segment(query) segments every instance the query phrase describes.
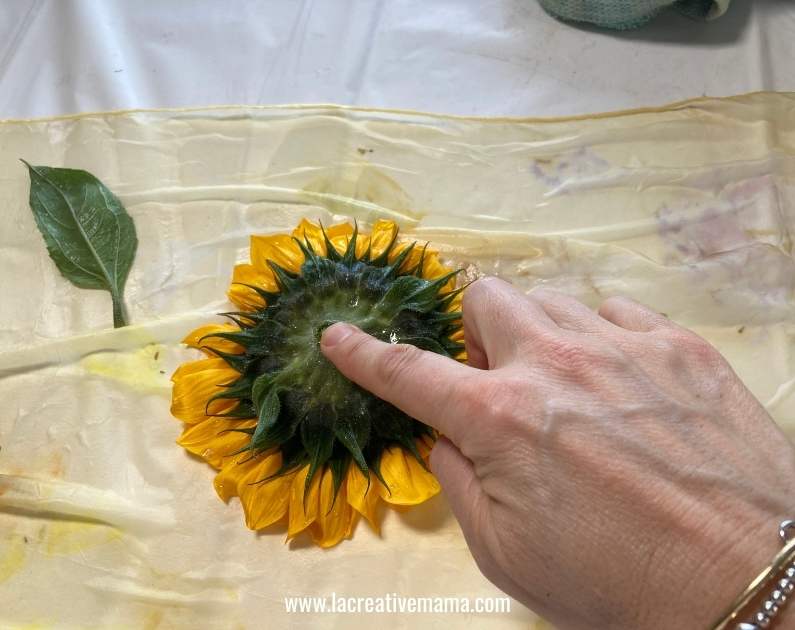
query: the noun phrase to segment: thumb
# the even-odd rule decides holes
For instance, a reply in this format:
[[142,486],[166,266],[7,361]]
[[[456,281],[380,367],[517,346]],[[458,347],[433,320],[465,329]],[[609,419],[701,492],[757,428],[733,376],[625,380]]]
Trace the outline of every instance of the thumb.
[[432,471],[437,478],[447,499],[453,513],[460,525],[467,544],[481,572],[500,589],[520,601],[527,601],[527,592],[501,568],[492,550],[501,546],[495,542],[499,535],[493,524],[492,501],[484,489],[471,461],[461,453],[457,447],[442,435],[436,442],[430,454],[430,463]]
[[376,396],[396,406],[410,416],[435,428],[448,436],[457,444],[466,439],[464,435],[471,406],[471,377],[481,371],[465,366],[450,358],[405,344],[392,344],[383,342],[346,323],[337,323],[324,330],[321,340],[321,351],[345,376]]
[[485,503],[487,498],[484,494],[482,488],[471,461],[461,453],[459,449],[445,437],[441,435],[434,445],[429,459],[432,472],[437,477],[454,514],[461,525],[471,547],[470,535],[474,537],[476,530],[474,513]]

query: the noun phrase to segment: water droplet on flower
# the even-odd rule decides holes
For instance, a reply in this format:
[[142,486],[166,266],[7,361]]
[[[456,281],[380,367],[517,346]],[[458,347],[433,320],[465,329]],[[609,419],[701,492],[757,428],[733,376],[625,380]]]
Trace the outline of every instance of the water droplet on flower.
[[397,344],[398,342],[398,337],[395,331],[391,331],[389,335],[389,340],[391,344]]
[[213,450],[210,448],[208,448],[204,450],[201,455],[204,458],[208,458],[213,455]]

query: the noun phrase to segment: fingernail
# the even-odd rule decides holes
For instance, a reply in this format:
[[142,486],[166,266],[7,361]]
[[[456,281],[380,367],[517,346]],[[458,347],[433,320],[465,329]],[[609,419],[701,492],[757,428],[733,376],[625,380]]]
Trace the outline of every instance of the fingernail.
[[321,344],[326,347],[331,347],[340,344],[354,332],[355,328],[349,324],[342,322],[338,322],[326,328],[321,337]]

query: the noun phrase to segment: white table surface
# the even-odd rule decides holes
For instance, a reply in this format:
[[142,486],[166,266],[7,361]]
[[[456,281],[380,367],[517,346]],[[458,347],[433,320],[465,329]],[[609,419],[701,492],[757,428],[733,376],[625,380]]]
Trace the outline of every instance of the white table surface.
[[0,5],[0,118],[25,118],[101,110],[231,104],[335,103],[476,115],[553,116],[655,105],[702,95],[727,95],[759,90],[795,90],[795,0],[734,0],[728,14],[712,23],[697,23],[670,11],[642,30],[620,33],[568,26],[546,15],[534,0],[282,0],[218,2],[214,0],[4,0]]

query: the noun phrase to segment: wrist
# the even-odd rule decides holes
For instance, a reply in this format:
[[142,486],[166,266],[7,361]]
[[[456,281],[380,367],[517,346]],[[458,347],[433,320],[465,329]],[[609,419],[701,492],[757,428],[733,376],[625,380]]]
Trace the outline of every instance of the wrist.
[[779,534],[782,547],[773,560],[748,586],[731,604],[712,628],[712,630],[760,630],[792,624],[786,615],[788,601],[795,590],[795,521],[788,519],[780,523]]
[[[669,546],[667,569],[655,581],[662,586],[663,598],[655,598],[646,609],[648,613],[643,628],[711,628],[721,617],[732,603],[771,562],[781,548],[781,540],[776,536],[777,527],[783,516],[757,512],[744,518],[716,518],[707,526],[696,529]],[[793,622],[792,610],[784,610],[770,628],[789,628]],[[740,621],[745,621],[757,608],[749,607]]]

